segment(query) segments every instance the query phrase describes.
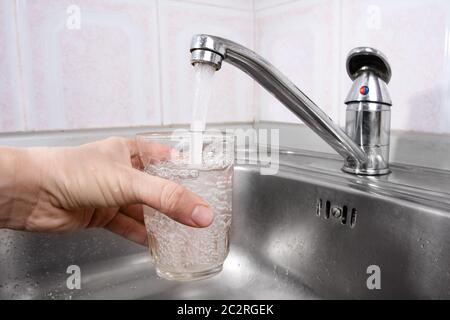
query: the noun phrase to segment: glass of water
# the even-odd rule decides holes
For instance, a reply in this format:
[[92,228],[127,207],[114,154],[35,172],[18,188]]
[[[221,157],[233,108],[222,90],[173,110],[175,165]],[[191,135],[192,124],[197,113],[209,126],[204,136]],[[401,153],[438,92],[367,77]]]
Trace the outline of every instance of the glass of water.
[[[229,250],[229,237],[232,209],[232,184],[234,153],[234,139],[233,135],[217,132],[205,132],[176,131],[168,133],[158,133],[138,134],[136,138],[138,143],[143,169],[146,173],[173,181],[184,186],[204,199],[208,203],[214,214],[214,220],[208,228],[194,228],[179,223],[150,207],[144,206],[144,216],[149,242],[150,251],[158,275],[163,278],[183,281],[203,279],[214,275],[220,272]],[[154,150],[163,150],[155,153]]]

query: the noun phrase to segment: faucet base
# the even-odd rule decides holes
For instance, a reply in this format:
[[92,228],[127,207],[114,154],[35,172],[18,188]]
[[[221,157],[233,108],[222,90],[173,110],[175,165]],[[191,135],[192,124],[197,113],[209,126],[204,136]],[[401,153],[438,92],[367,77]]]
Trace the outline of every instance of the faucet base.
[[370,176],[375,176],[386,175],[392,172],[389,168],[379,169],[369,169],[353,168],[345,166],[343,168],[342,166],[342,171],[353,174],[357,175]]

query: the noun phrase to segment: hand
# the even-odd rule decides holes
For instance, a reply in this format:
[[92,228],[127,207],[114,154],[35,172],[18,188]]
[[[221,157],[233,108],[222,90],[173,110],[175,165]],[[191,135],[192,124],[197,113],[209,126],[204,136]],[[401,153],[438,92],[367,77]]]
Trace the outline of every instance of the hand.
[[[54,232],[58,233],[71,232],[82,228],[103,227],[124,237],[141,244],[147,244],[147,235],[143,221],[143,205],[151,206],[179,222],[194,227],[205,227],[211,224],[213,215],[206,202],[185,188],[173,182],[149,175],[138,170],[142,166],[135,141],[123,138],[110,138],[105,140],[71,148],[44,148],[18,149],[4,148],[1,152],[5,155],[0,164],[0,178],[5,176],[4,183],[0,185],[0,227],[37,232]],[[165,156],[169,151],[165,146],[149,144],[145,154]]]

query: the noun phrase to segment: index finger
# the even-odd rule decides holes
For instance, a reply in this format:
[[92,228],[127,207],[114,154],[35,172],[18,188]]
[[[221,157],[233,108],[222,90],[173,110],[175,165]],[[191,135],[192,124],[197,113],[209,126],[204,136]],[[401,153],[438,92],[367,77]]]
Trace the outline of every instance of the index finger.
[[162,161],[166,161],[172,158],[172,154],[176,151],[171,147],[146,140],[140,137],[136,137],[135,139],[128,139],[126,143],[130,152],[131,160],[132,158],[133,167],[140,169],[144,168],[150,164],[156,163]]

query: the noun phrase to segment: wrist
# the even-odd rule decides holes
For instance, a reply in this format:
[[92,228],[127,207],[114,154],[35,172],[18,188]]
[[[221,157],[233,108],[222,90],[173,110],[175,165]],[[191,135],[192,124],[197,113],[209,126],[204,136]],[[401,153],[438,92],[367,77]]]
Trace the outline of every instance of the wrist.
[[26,224],[27,217],[36,204],[38,199],[36,178],[38,174],[33,172],[33,167],[31,159],[33,159],[30,149],[25,149],[5,147],[0,147],[0,228],[23,229]]

